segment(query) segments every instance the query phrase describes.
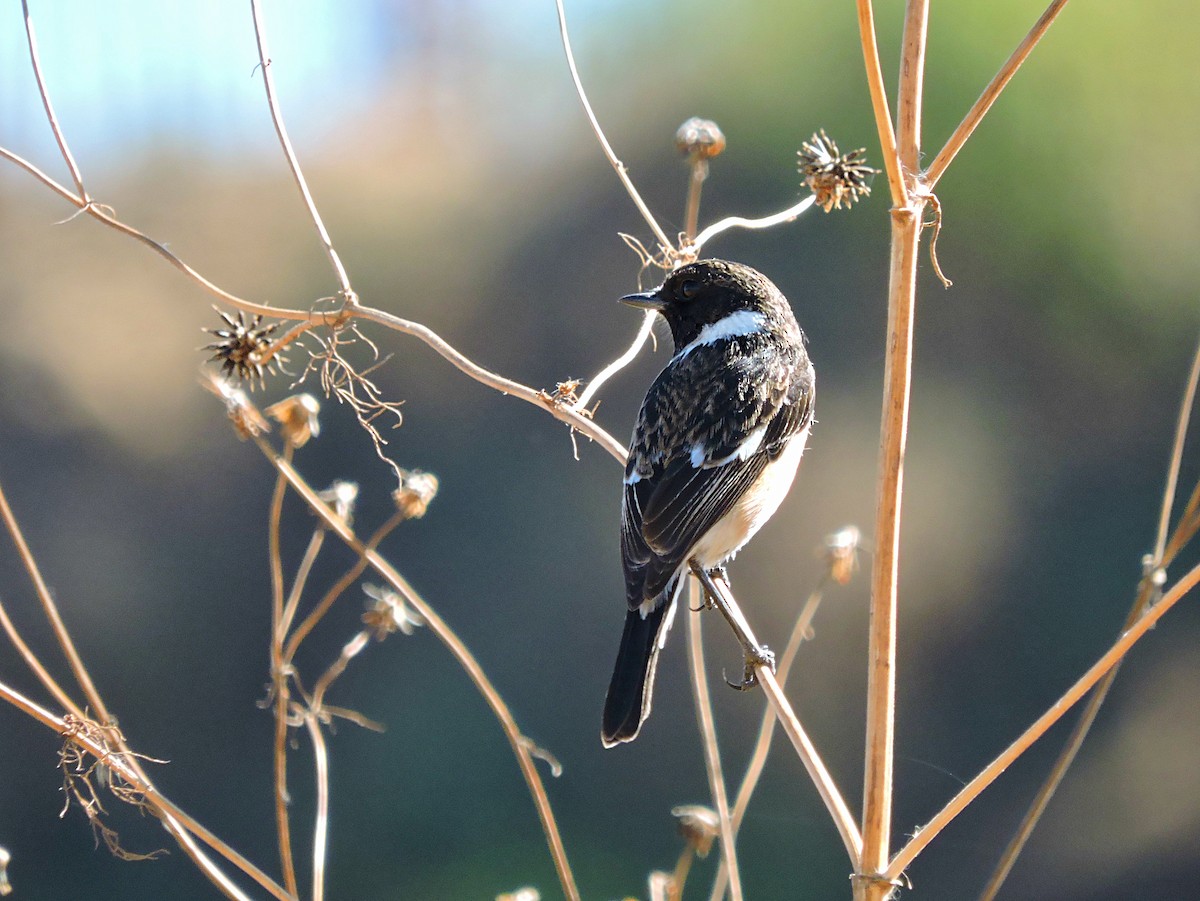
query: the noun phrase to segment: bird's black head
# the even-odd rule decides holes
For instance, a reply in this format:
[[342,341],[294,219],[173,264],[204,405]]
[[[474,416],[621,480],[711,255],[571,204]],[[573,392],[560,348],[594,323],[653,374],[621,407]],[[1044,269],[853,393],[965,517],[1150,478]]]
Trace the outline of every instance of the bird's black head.
[[659,312],[669,325],[676,350],[680,350],[699,337],[704,328],[728,319],[731,326],[745,328],[746,323],[759,322],[763,329],[780,330],[798,339],[799,330],[787,300],[769,279],[750,267],[737,263],[719,260],[702,260],[681,267],[670,274],[659,288],[649,292],[625,296],[620,300],[629,305]]

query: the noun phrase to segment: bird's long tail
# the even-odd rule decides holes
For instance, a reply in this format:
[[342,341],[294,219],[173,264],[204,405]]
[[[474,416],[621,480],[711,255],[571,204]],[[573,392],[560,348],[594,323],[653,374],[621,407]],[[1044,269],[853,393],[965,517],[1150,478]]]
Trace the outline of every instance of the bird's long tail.
[[675,593],[668,589],[665,593],[665,601],[643,617],[639,609],[633,609],[628,612],[613,675],[605,702],[601,737],[605,747],[612,747],[619,743],[633,741],[649,714],[657,659],[674,615]]

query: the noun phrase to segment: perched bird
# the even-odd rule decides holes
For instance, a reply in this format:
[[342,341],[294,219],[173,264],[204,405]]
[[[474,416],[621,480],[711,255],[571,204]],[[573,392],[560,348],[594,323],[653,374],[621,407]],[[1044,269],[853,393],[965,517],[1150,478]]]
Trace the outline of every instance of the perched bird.
[[656,662],[674,616],[691,559],[708,571],[720,568],[757,532],[780,504],[789,489],[805,446],[813,416],[815,377],[802,332],[785,297],[768,278],[744,264],[705,259],[676,269],[655,291],[622,297],[623,303],[660,313],[670,328],[675,353],[646,393],[633,434],[624,479],[621,546],[629,610],[603,714],[602,741],[606,747],[633,740],[650,712]]

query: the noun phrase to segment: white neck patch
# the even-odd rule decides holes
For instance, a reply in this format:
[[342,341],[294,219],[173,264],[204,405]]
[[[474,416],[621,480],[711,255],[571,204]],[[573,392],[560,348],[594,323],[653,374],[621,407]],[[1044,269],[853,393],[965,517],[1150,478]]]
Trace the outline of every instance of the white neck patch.
[[748,310],[738,310],[713,323],[705,325],[697,336],[674,356],[672,362],[680,360],[696,348],[730,338],[753,334],[763,331],[765,326],[765,317],[762,313]]

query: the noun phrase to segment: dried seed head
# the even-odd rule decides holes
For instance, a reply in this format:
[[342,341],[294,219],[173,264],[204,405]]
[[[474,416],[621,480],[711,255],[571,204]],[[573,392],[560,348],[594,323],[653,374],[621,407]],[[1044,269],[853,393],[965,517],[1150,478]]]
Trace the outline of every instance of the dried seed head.
[[319,402],[311,395],[306,393],[288,397],[266,408],[264,412],[280,423],[282,436],[293,446],[298,448],[304,446],[310,439],[319,436],[319,421],[317,417],[319,410]]
[[726,140],[721,130],[714,121],[693,117],[684,122],[677,131],[675,138],[676,148],[685,156],[695,159],[709,159],[718,155],[725,149]]
[[858,567],[858,556],[861,540],[861,534],[857,526],[849,525],[825,537],[824,557],[829,568],[829,577],[842,586],[848,584]]
[[214,307],[228,328],[206,330],[220,340],[203,348],[214,352],[211,360],[221,362],[222,371],[228,376],[234,375],[250,384],[251,389],[264,381],[267,374],[275,374],[283,361],[283,356],[275,351],[272,335],[279,326],[278,322],[262,327],[262,315],[257,315],[248,324],[241,310],[233,317]]
[[700,858],[706,857],[714,842],[719,835],[719,820],[717,814],[709,808],[701,805],[683,805],[673,808],[671,812],[677,819],[679,833]]
[[356,483],[338,480],[327,489],[318,493],[318,497],[323,501],[333,506],[335,514],[348,525],[352,525],[353,512],[359,489]]
[[870,178],[879,171],[866,165],[864,159],[865,147],[842,154],[835,143],[822,129],[807,142],[802,144],[802,150],[798,151],[800,171],[806,183],[816,196],[816,202],[828,212],[845,204],[848,209],[859,197],[870,196]]
[[438,493],[439,481],[435,475],[417,470],[412,471],[400,469],[400,486],[391,494],[398,509],[406,519],[420,518],[424,516],[430,503]]
[[390,588],[365,583],[363,590],[369,599],[366,612],[362,616],[362,622],[371,629],[376,639],[381,641],[389,635],[398,631],[406,635],[412,635],[415,629],[425,625],[425,619],[417,612],[409,607],[401,596]]
[[509,893],[503,893],[497,896],[496,901],[541,901],[541,896],[537,889],[526,886]]

